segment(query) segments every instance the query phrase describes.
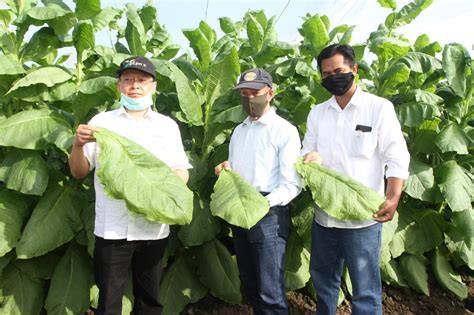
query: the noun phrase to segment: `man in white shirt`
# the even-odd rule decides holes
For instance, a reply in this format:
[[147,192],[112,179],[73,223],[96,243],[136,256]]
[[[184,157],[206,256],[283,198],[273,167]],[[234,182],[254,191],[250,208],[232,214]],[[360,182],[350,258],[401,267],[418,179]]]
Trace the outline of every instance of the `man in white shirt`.
[[253,306],[254,315],[271,315],[288,314],[284,281],[284,257],[289,225],[289,216],[287,204],[300,192],[301,183],[294,166],[299,154],[301,146],[297,129],[287,121],[280,117],[269,104],[274,94],[272,87],[272,78],[264,69],[250,69],[241,74],[239,82],[234,89],[239,89],[243,107],[249,116],[241,124],[236,127],[231,138],[229,148],[229,160],[217,165],[214,172],[219,175],[223,168],[227,169],[231,168],[245,178],[253,187],[267,198],[270,208],[269,213],[253,227],[248,230],[234,226],[232,227],[235,250],[242,283],[248,302]]
[[[409,154],[392,103],[387,100],[361,90],[354,81],[358,67],[355,61],[354,50],[348,45],[334,44],[323,49],[318,57],[318,65],[322,78],[322,85],[334,96],[327,101],[314,107],[309,114],[302,152],[305,163],[315,162],[348,176],[373,189],[386,198],[382,207],[374,216],[374,221],[348,221],[338,220],[330,216],[316,205],[312,233],[312,246],[310,270],[318,299],[317,314],[336,314],[338,295],[344,263],[347,265],[353,287],[353,296],[352,301],[354,314],[382,314],[381,285],[379,262],[381,239],[381,223],[391,220],[396,210],[401,194],[404,181],[408,176]],[[384,175],[387,179],[387,186],[384,190]]]
[[[129,269],[132,270],[134,301],[134,314],[161,314],[162,306],[158,300],[163,257],[169,231],[168,225],[148,221],[142,217],[130,214],[124,201],[112,199],[104,193],[104,189],[95,172],[94,181],[96,196],[95,208],[96,212],[94,233],[96,237],[94,255],[94,270],[96,282],[100,290],[98,307],[94,314],[122,314],[122,298],[127,286]],[[151,110],[152,95],[156,90],[156,75],[154,65],[145,57],[131,57],[122,62],[118,71],[117,87],[121,94],[120,102],[122,106],[118,109],[98,114],[87,125],[83,124],[78,126],[73,147],[69,161],[72,176],[79,179],[84,177],[93,169],[98,167],[98,148],[92,133],[100,126],[123,136],[143,146],[173,169],[178,176],[187,182],[190,165],[184,151],[178,126],[172,119]]]

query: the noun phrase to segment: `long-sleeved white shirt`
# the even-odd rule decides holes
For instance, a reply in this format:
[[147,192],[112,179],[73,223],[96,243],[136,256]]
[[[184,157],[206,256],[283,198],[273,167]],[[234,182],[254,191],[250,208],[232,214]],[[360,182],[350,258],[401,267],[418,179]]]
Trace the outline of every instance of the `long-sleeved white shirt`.
[[[314,107],[309,114],[307,122],[307,130],[303,142],[302,156],[311,151],[318,151],[323,160],[322,165],[348,176],[371,188],[383,196],[384,192],[384,176],[404,179],[408,178],[408,168],[410,159],[406,144],[392,103],[385,99],[363,91],[358,87],[347,106],[342,111],[334,96],[325,102]],[[358,228],[367,226],[377,223],[373,221],[344,221],[335,219],[316,206],[315,219],[320,225],[328,227],[351,228]],[[365,132],[355,129],[365,129]],[[364,127],[356,128],[359,124]]]
[[[192,167],[184,151],[180,134],[177,124],[170,118],[149,109],[141,119],[135,119],[128,115],[122,106],[117,110],[101,113],[93,117],[89,123],[90,126],[102,127],[121,135],[141,145],[173,169],[187,169]],[[104,189],[95,172],[94,177],[94,183],[96,194],[95,208],[96,212],[94,233],[98,236],[107,239],[148,240],[161,239],[169,236],[169,225],[149,221],[140,216],[131,214],[128,210],[124,201],[111,198],[105,194]],[[90,169],[98,168],[98,154],[100,149],[94,141],[84,146],[84,153],[90,165]]]
[[286,205],[301,192],[301,181],[295,169],[294,164],[297,160],[301,146],[297,129],[287,121],[276,114],[275,109],[271,108],[255,122],[248,117],[239,125],[235,129],[230,140],[229,151],[229,161],[233,170],[245,178],[257,191],[270,193],[266,196],[270,206]]

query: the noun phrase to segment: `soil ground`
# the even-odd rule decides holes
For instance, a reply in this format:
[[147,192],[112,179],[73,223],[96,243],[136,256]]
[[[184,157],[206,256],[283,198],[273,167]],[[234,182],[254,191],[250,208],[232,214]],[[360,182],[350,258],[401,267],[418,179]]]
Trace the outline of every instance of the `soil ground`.
[[[430,292],[430,296],[426,296],[418,293],[408,288],[397,288],[389,286],[384,286],[383,291],[383,313],[387,315],[412,315],[416,314],[443,315],[459,315],[474,314],[474,276],[464,275],[463,280],[467,284],[469,289],[468,297],[465,301],[460,301],[452,294],[440,288],[432,277],[429,282]],[[186,315],[253,315],[251,307],[245,304],[241,305],[230,305],[210,295],[196,303],[188,306],[183,313]],[[290,313],[292,315],[307,315],[314,314],[318,304],[304,292],[291,292],[287,294]],[[338,308],[337,315],[342,315],[351,314],[351,304],[349,300],[345,300]]]

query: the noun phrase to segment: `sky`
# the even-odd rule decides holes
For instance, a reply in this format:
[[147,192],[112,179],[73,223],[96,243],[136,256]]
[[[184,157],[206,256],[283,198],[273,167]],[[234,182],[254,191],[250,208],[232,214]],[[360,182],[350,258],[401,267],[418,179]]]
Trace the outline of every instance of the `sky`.
[[[351,43],[355,44],[365,42],[372,31],[376,30],[377,26],[385,21],[386,16],[390,13],[390,9],[382,8],[376,0],[252,0],[153,0],[158,12],[158,20],[171,34],[174,42],[186,48],[189,43],[182,33],[182,28],[197,28],[200,21],[204,20],[221,35],[218,18],[226,16],[235,21],[241,20],[248,10],[264,10],[267,16],[280,16],[276,25],[280,41],[291,42],[298,42],[301,38],[297,30],[303,23],[302,17],[307,13],[323,15],[327,15],[331,23],[331,29],[339,24],[355,25]],[[463,44],[473,55],[474,31],[473,0],[433,0],[432,4],[421,13],[411,24],[398,28],[397,32],[405,34],[413,43],[419,35],[426,33],[432,41],[438,41],[443,45],[448,43],[457,42]],[[122,5],[126,3],[133,3],[138,7],[142,6],[147,0],[129,0],[123,1],[101,0],[102,7]],[[109,36],[98,36],[97,43],[110,44]],[[411,1],[405,0],[397,0],[398,10]]]

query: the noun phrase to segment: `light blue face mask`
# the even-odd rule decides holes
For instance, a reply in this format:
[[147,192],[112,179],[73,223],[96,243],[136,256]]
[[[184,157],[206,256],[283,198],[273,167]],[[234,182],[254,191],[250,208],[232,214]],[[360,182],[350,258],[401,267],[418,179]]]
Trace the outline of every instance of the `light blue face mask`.
[[121,95],[120,104],[129,110],[136,111],[143,110],[149,107],[153,104],[152,95],[151,93],[143,97],[136,99],[131,98],[127,96],[122,93]]

